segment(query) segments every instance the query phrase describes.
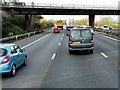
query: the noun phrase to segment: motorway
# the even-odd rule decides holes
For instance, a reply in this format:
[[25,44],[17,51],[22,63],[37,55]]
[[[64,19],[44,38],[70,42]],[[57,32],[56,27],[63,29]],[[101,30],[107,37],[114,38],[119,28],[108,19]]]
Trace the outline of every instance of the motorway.
[[2,87],[5,88],[117,88],[118,86],[118,42],[104,37],[97,34],[94,35],[95,46],[93,55],[86,52],[74,52],[74,54],[70,55],[68,51],[68,38],[63,31],[60,33],[51,33],[51,31],[47,31],[47,32],[42,33],[25,39],[14,42],[15,43],[19,45],[25,49],[28,55],[28,63],[26,67],[22,66],[17,71],[17,75],[14,77],[4,76],[2,79]]

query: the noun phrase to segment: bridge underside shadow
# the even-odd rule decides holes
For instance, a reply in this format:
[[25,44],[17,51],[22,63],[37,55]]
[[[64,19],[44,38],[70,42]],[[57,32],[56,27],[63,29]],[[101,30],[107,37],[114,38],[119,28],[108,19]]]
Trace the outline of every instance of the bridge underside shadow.
[[94,25],[95,15],[89,15],[89,26],[93,26],[91,27],[94,28]]
[[25,18],[26,26],[26,31],[30,32],[34,30],[34,25],[35,19],[34,21],[34,16],[32,15],[25,14]]

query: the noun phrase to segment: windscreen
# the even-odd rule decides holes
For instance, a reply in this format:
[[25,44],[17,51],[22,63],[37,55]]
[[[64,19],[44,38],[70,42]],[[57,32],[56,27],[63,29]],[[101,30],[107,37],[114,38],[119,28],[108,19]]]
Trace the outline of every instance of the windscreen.
[[58,28],[54,28],[54,30],[58,30]]
[[82,35],[82,38],[85,39],[91,38],[92,35],[91,34],[90,30],[83,30],[81,31]]
[[3,48],[0,48],[0,56],[4,56],[7,55],[7,50]]
[[104,28],[110,28],[108,26],[104,26]]

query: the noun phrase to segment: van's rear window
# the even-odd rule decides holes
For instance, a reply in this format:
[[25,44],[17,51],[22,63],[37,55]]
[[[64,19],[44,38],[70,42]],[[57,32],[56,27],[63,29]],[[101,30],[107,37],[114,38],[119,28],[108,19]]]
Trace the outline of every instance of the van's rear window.
[[0,48],[0,56],[4,56],[7,55],[7,50],[3,48]]
[[82,38],[85,39],[91,38],[91,35],[90,30],[82,30],[81,34],[82,32]]
[[76,39],[80,39],[81,37],[80,30],[72,30],[71,33],[71,37]]

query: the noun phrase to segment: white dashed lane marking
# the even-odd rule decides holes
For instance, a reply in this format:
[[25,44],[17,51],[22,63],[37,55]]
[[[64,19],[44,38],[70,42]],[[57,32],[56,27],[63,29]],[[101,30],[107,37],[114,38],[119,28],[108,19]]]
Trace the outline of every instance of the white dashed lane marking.
[[61,43],[57,44],[60,45],[61,45]]
[[49,70],[44,70],[47,72]]
[[55,58],[56,54],[57,53],[54,53],[51,59],[53,60]]
[[63,39],[62,37],[61,40]]
[[105,57],[106,58],[108,58],[108,56],[106,55],[102,52],[101,51],[101,55]]

